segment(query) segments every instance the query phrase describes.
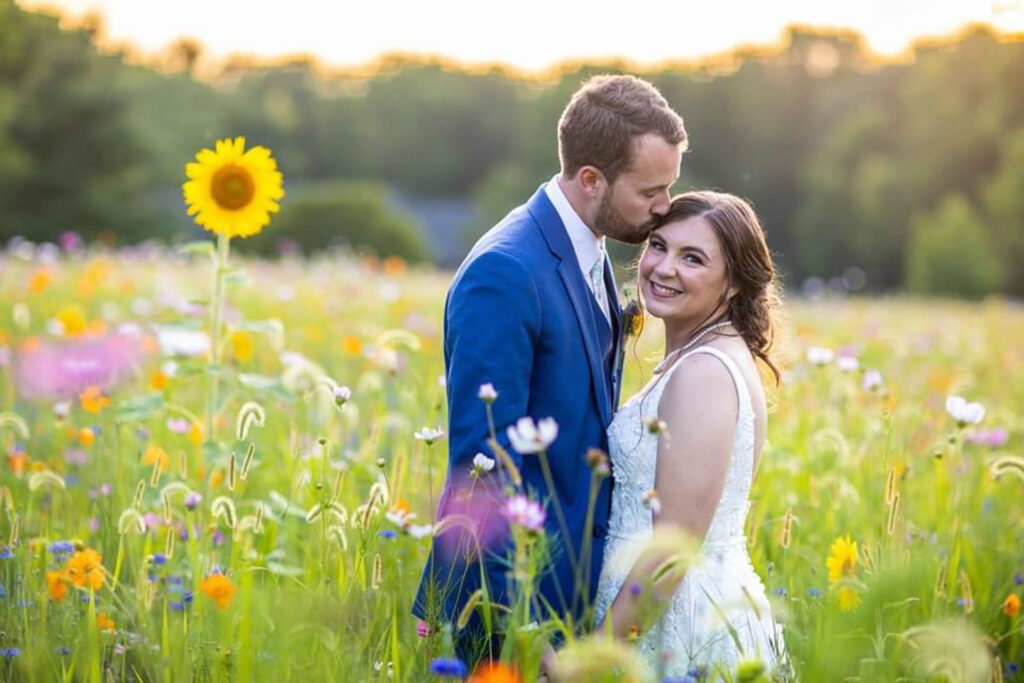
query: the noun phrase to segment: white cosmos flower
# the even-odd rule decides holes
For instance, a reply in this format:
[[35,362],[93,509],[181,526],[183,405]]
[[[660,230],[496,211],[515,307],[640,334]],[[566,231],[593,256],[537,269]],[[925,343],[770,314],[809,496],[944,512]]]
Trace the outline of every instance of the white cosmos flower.
[[419,525],[411,524],[404,528],[405,532],[417,539],[425,537],[432,534],[433,530],[433,526],[428,524],[426,525]]
[[883,385],[883,378],[880,372],[876,370],[869,370],[865,372],[862,381],[862,388],[867,391],[871,391],[880,387]]
[[478,392],[478,398],[485,403],[489,404],[494,402],[498,398],[498,393],[490,382],[480,385]]
[[417,440],[424,441],[427,445],[431,445],[445,435],[444,431],[440,429],[433,429],[426,427],[414,433],[414,438]]
[[206,333],[201,331],[167,326],[158,326],[156,329],[158,341],[163,356],[178,356],[193,357],[202,356],[208,353],[210,348],[210,338]]
[[854,372],[860,367],[857,358],[850,356],[841,356],[836,359],[836,365],[841,371],[848,372]]
[[482,453],[476,453],[472,462],[474,470],[482,472],[489,472],[494,468],[495,464],[494,459],[488,457]]
[[830,364],[834,358],[834,353],[832,349],[826,347],[812,346],[807,349],[806,354],[807,359],[811,364],[819,366]]
[[530,417],[523,417],[518,420],[514,426],[508,427],[507,432],[508,437],[514,449],[521,454],[531,454],[546,450],[549,445],[554,442],[558,434],[558,424],[552,417],[541,419],[536,425]]
[[946,403],[946,409],[949,414],[961,424],[977,424],[981,422],[985,415],[985,409],[980,403],[974,402],[968,402],[963,398],[959,396],[948,396]]

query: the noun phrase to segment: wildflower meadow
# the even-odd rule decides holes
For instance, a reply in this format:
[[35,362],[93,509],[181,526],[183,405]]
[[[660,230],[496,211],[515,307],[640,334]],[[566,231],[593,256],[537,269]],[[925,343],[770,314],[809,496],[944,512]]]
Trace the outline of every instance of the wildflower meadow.
[[[149,243],[117,249],[85,244],[70,232],[57,244],[9,243],[0,261],[0,680],[207,681],[535,680],[542,638],[564,624],[519,624],[502,660],[472,672],[454,656],[450,624],[427,624],[410,615],[447,469],[442,307],[451,274],[343,251],[308,259],[246,260],[231,253],[231,241],[267,229],[284,190],[269,152],[238,139],[202,152],[188,168],[185,204],[213,237],[175,248]],[[769,436],[757,474],[747,532],[751,556],[784,626],[790,670],[769,672],[753,660],[736,671],[692,671],[687,680],[1024,681],[1021,599],[1024,594],[1024,353],[1024,309],[1000,299],[981,303],[828,297],[787,301],[777,346],[784,381],[770,392]],[[563,656],[568,680],[660,680],[622,643],[568,631]],[[647,382],[661,350],[660,325],[651,318],[627,348],[624,398]],[[502,508],[522,546],[533,543],[546,509],[527,496],[510,496]],[[542,444],[557,437],[557,426],[538,415],[514,427],[514,438]],[[480,457],[467,475],[477,479],[507,474],[507,463]],[[480,401],[502,401],[501,389],[481,377]],[[536,566],[513,567],[527,592]],[[484,598],[465,609],[490,609]]]

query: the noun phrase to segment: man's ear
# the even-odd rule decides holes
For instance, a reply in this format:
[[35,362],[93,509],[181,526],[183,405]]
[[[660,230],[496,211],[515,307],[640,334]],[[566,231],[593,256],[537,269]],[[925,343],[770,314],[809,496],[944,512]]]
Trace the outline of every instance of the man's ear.
[[587,165],[582,167],[577,174],[577,182],[582,192],[591,198],[595,198],[602,194],[603,190],[608,184],[603,173],[595,167]]

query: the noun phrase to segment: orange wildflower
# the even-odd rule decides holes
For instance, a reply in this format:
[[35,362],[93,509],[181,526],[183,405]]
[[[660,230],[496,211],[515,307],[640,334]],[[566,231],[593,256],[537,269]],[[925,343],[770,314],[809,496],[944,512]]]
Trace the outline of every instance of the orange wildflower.
[[352,335],[348,335],[342,338],[342,345],[345,352],[352,356],[358,356],[362,350],[362,341],[357,337]]
[[158,369],[152,376],[150,380],[150,386],[157,391],[163,391],[167,386],[169,377]]
[[203,441],[203,436],[202,429],[198,423],[194,423],[188,433],[188,438],[191,443],[195,445],[201,445]]
[[1003,613],[1012,617],[1017,615],[1020,611],[1021,604],[1021,600],[1019,596],[1013,593],[1008,595],[1003,604]]
[[115,622],[105,613],[99,613],[97,616],[97,626],[100,631],[107,632],[116,632]]
[[47,268],[41,268],[31,275],[29,283],[29,289],[31,293],[36,294],[40,293],[48,287],[52,281],[52,276],[51,271]]
[[24,452],[18,451],[16,452],[8,453],[8,464],[16,476],[20,477],[23,475],[28,464],[28,456]]
[[469,683],[522,683],[522,678],[516,670],[506,665],[496,662],[489,662],[478,667],[469,680]]
[[407,267],[405,262],[402,258],[395,256],[389,256],[383,260],[383,269],[386,275],[391,276],[398,276],[404,273]]
[[90,427],[84,427],[79,430],[78,439],[81,444],[85,446],[91,446],[95,441],[95,433]]
[[216,470],[212,475],[210,481],[210,485],[212,489],[217,489],[223,483],[224,474],[222,470]]
[[200,588],[203,593],[213,600],[219,609],[225,609],[229,607],[233,601],[237,589],[230,579],[218,573],[214,573],[201,582]]
[[68,578],[76,587],[83,588],[88,584],[95,590],[101,588],[105,574],[105,570],[102,564],[102,555],[89,547],[76,553],[68,560],[67,574]]
[[61,601],[67,596],[68,588],[66,575],[62,572],[48,571],[46,575],[47,586],[50,598],[57,601]]
[[407,501],[399,497],[395,502],[393,509],[407,515],[412,511]]
[[156,465],[158,462],[161,470],[167,471],[169,464],[169,457],[164,448],[151,444],[146,447],[142,457],[142,465]]
[[83,330],[83,334],[87,336],[100,337],[106,334],[109,328],[106,322],[102,320],[96,319],[88,323]]
[[83,392],[79,394],[79,397],[82,409],[91,413],[96,413],[101,412],[102,408],[110,404],[110,398],[102,394],[99,385],[92,385]]

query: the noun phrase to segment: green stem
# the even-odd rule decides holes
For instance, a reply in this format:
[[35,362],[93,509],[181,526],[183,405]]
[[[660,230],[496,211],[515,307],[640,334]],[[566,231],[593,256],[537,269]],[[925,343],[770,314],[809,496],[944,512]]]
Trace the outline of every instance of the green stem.
[[223,310],[223,275],[227,269],[229,254],[230,237],[220,234],[218,238],[215,266],[213,295],[210,302],[211,312],[211,356],[208,368],[208,391],[206,432],[205,437],[207,441],[213,441],[221,358],[220,347],[220,332],[222,324]]
[[568,532],[568,527],[564,517],[560,503],[546,455],[546,451],[542,450],[537,453],[542,469],[543,475],[551,497],[562,535],[562,539],[569,557],[571,565],[575,574],[579,567],[572,544],[572,538]]

